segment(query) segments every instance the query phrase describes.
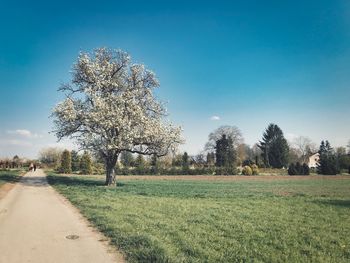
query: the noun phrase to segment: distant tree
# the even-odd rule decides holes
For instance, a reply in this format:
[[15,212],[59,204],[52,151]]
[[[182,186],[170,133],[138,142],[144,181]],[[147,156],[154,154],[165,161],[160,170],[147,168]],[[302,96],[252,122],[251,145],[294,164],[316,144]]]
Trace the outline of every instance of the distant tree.
[[80,167],[80,157],[77,151],[73,150],[71,152],[71,169],[74,173],[75,172],[79,171]]
[[300,154],[300,161],[303,162],[307,162],[308,157],[316,152],[316,147],[315,143],[312,142],[310,138],[302,136],[299,136],[293,140],[293,143]]
[[188,152],[184,152],[184,154],[182,156],[182,168],[185,173],[187,173],[189,170],[189,157],[187,153]]
[[305,163],[304,163],[301,165],[298,161],[296,164],[292,163],[289,165],[288,172],[289,175],[308,175],[310,174],[308,165]]
[[213,152],[208,152],[207,155],[207,165],[210,166],[214,166],[215,164],[215,153]]
[[154,174],[159,174],[160,166],[159,157],[158,159],[157,155],[152,155],[151,158],[150,163],[153,175]]
[[291,175],[297,175],[297,171],[295,166],[294,163],[291,163],[289,166],[288,170],[288,174]]
[[245,166],[250,166],[254,164],[254,161],[250,160],[251,159],[247,159],[243,161],[242,164],[243,168]]
[[303,170],[303,175],[310,175],[310,170],[309,166],[305,163],[304,162],[302,166]]
[[125,167],[129,167],[134,165],[134,158],[131,152],[125,151],[123,151],[120,156],[120,161],[123,165]]
[[261,158],[262,152],[258,145],[259,144],[254,144],[251,149],[251,154],[253,155],[249,158],[254,161],[257,166],[263,166],[263,164]]
[[62,173],[66,173],[64,174],[71,173],[72,171],[71,167],[72,167],[71,155],[70,151],[66,150],[65,149],[62,153],[61,158],[61,164],[59,170]]
[[302,156],[302,155],[299,149],[295,148],[296,147],[289,146],[289,153],[288,157],[289,157],[288,159],[289,163],[294,163],[299,162],[303,159]]
[[18,155],[15,155],[13,158],[12,162],[13,164],[13,168],[18,168],[20,165],[20,159]]
[[318,152],[319,154],[319,158],[317,166],[317,170],[318,174],[329,175],[334,175],[338,173],[337,161],[333,149],[328,141],[326,140],[327,141],[322,141]]
[[197,167],[202,167],[206,165],[206,162],[204,154],[200,153],[198,154],[197,155],[193,157],[193,164]]
[[163,103],[154,96],[154,90],[160,86],[159,82],[154,73],[141,64],[132,63],[130,55],[120,50],[114,50],[106,48],[98,48],[92,53],[81,53],[72,69],[72,78],[70,82],[61,86],[59,90],[65,93],[65,99],[54,108],[53,113],[56,135],[59,140],[65,137],[76,139],[81,148],[97,153],[104,158],[106,169],[106,185],[116,185],[116,178],[115,169],[120,153],[124,151],[147,155],[157,154],[159,156],[164,156],[170,151],[175,149],[181,141],[181,127],[175,127],[166,120],[167,113]]
[[301,164],[299,163],[301,162],[297,162],[295,166],[296,172],[297,170],[297,175],[303,175],[303,168]]
[[136,170],[138,173],[139,174],[143,174],[145,173],[146,163],[144,158],[143,155],[139,154],[138,154],[136,158],[135,163]]
[[174,167],[178,167],[182,166],[182,155],[180,154],[175,154],[177,155],[173,156],[172,161],[172,166]]
[[49,167],[58,167],[60,163],[61,153],[62,155],[62,150],[58,148],[52,147],[48,147],[50,148],[45,148],[40,151],[39,154],[39,161],[43,164]]
[[249,145],[242,143],[243,144],[239,144],[236,150],[237,154],[237,160],[238,164],[242,164],[242,166],[245,166],[241,163],[245,160],[250,159],[251,153],[250,155],[251,150],[249,146]]
[[91,155],[86,151],[85,150],[81,158],[80,163],[80,170],[82,174],[92,174],[92,164]]
[[239,145],[243,143],[243,137],[241,132],[238,127],[234,126],[230,126],[226,125],[227,126],[222,126],[210,133],[209,136],[208,141],[205,146],[205,150],[209,152],[211,152],[215,151],[216,143],[217,141],[221,139],[224,134],[227,138],[231,137],[233,147],[236,149]]
[[222,139],[217,140],[215,149],[216,151],[215,155],[216,159],[216,166],[219,167],[234,167],[237,158],[232,139],[224,134],[223,134],[221,138]]
[[348,168],[350,165],[350,154],[347,154],[346,152],[346,148],[344,147],[338,147],[336,150],[337,165],[339,169],[344,170],[348,169]]
[[279,168],[286,167],[288,163],[289,146],[285,138],[281,129],[275,124],[269,124],[269,125],[263,135],[262,141],[259,142],[259,147],[262,151],[262,157],[264,161],[265,166],[268,167]]

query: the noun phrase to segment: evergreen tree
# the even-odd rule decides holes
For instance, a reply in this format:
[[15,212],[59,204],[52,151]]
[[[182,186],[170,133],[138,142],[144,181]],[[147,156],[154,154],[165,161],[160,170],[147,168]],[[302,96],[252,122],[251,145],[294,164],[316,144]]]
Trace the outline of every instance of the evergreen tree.
[[266,167],[281,168],[287,166],[288,162],[289,148],[287,141],[284,137],[282,130],[275,124],[270,124],[267,128],[263,135],[262,141],[260,141],[258,146],[262,151],[262,156],[264,163]]
[[129,167],[134,165],[134,158],[131,152],[125,151],[123,151],[120,156],[120,160],[124,167]]
[[216,159],[216,166],[219,167],[231,167],[231,168],[235,166],[236,156],[236,152],[234,148],[232,139],[229,136],[227,139],[226,134],[222,135],[221,139],[217,140],[215,149],[216,151],[215,155]]
[[329,175],[334,175],[338,173],[339,171],[337,165],[337,159],[332,147],[331,147],[330,143],[326,140],[326,142],[322,141],[319,150],[319,158],[317,166],[317,170],[318,174]]
[[90,154],[86,151],[85,150],[81,158],[80,165],[80,170],[82,174],[92,174],[92,162]]
[[62,153],[61,158],[61,163],[59,171],[62,173],[66,173],[64,174],[70,173],[72,172],[71,167],[71,155],[70,151],[66,150],[65,149]]
[[136,171],[141,175],[145,173],[145,160],[143,156],[144,155],[139,154],[136,159],[135,162]]
[[77,151],[72,150],[71,153],[71,168],[73,172],[79,171],[80,167],[80,157]]
[[297,173],[297,175],[303,175],[303,168],[300,163],[301,162],[297,162],[295,168],[295,169]]
[[152,155],[151,158],[151,163],[150,163],[152,167],[152,174],[159,174],[159,161],[157,155]]
[[303,175],[310,175],[310,168],[309,167],[305,162],[302,167],[303,169]]
[[184,152],[183,156],[182,157],[182,168],[184,173],[187,174],[189,170],[189,157],[187,153],[188,152]]
[[294,164],[295,163],[291,163],[289,166],[288,170],[288,174],[291,175],[296,175],[297,173],[296,168]]

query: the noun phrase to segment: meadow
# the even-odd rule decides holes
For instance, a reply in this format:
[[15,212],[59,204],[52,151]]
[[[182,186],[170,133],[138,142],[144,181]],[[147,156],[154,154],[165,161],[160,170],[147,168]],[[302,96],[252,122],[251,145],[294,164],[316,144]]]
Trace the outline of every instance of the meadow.
[[103,186],[104,176],[65,176],[48,172],[49,183],[75,205],[87,219],[108,237],[111,241],[125,256],[128,262],[350,262],[350,177],[346,176],[266,177],[221,176],[163,177],[119,176],[117,188]]

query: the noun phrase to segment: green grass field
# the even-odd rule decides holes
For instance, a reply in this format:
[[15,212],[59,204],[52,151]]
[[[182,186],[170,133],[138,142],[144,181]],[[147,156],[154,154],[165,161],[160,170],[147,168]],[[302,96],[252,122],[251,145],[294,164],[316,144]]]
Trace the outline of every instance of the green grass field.
[[51,173],[48,178],[50,183],[65,196],[99,229],[108,236],[116,247],[123,252],[128,262],[350,262],[350,176],[343,179],[328,179],[321,177],[311,177],[307,179],[294,178],[269,180],[260,179],[232,180],[137,180],[125,177],[118,181],[118,187],[114,189],[103,186],[104,177],[73,177],[61,176]]
[[0,171],[0,187],[4,184],[9,182],[10,183],[14,183],[19,181],[20,177],[21,170],[2,170],[4,171]]

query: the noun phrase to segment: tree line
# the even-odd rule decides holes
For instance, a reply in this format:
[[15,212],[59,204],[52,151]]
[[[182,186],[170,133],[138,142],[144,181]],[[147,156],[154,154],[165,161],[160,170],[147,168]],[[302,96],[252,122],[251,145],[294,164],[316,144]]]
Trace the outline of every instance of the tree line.
[[[121,175],[202,175],[233,175],[237,174],[248,175],[258,175],[261,168],[287,169],[289,175],[310,175],[310,169],[307,163],[308,156],[318,153],[319,159],[317,167],[312,172],[330,175],[346,171],[350,173],[350,154],[343,146],[334,150],[328,141],[322,141],[318,150],[306,137],[296,138],[294,146],[286,140],[281,129],[275,124],[269,124],[258,143],[252,147],[243,143],[243,138],[239,129],[234,126],[223,126],[210,133],[203,152],[194,156],[189,156],[187,152],[180,154],[175,153],[160,157],[156,155],[146,156],[125,151],[121,153],[117,162],[115,173]],[[62,173],[100,174],[104,172],[105,166],[102,159],[92,155],[87,151],[80,155],[77,151],[70,151],[66,150],[58,152],[54,149],[46,149],[40,153],[40,161]],[[296,157],[292,154],[298,152]]]
[[[65,99],[56,106],[51,114],[54,119],[54,131],[58,139],[73,138],[81,148],[87,150],[104,163],[106,179],[106,185],[116,185],[116,173],[135,171],[140,173],[148,168],[147,172],[157,173],[163,169],[157,162],[174,153],[183,140],[181,135],[182,131],[181,127],[173,125],[166,119],[167,113],[164,102],[158,101],[153,91],[161,86],[154,72],[148,69],[142,64],[132,63],[130,55],[124,51],[105,48],[97,48],[91,53],[81,52],[72,70],[72,79],[59,88],[65,95]],[[293,163],[298,168],[306,163],[313,146],[305,137],[298,142],[300,147],[292,148],[284,137],[282,130],[275,124],[270,124],[264,133],[261,141],[251,148],[243,143],[243,137],[238,128],[233,126],[222,126],[209,135],[209,140],[204,150],[200,155],[193,157],[183,154],[181,166],[169,165],[165,173],[177,172],[190,173],[197,169],[196,173],[231,174],[238,174],[237,167],[242,166],[247,174],[259,167],[286,168]],[[317,171],[321,173],[330,172],[334,173],[341,169],[339,158],[335,161],[337,168],[332,167],[334,153],[332,149],[326,149],[326,154],[320,146],[319,153],[320,159]],[[126,152],[136,156],[136,165],[129,169],[126,164],[119,167],[122,162],[118,162]],[[144,155],[148,157],[145,165],[142,160]],[[331,167],[326,169],[322,167]]]

